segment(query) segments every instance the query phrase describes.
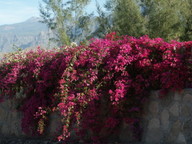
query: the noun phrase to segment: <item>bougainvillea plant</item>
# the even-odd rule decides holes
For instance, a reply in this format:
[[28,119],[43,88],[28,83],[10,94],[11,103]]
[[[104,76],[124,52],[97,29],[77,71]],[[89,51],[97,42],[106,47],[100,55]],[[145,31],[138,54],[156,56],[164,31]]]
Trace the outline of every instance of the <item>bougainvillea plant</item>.
[[[89,45],[82,45],[73,47],[69,47],[63,50],[58,51],[50,50],[43,50],[39,48],[35,51],[31,51],[18,53],[2,60],[0,66],[0,83],[1,99],[11,98],[20,100],[20,106],[18,109],[23,112],[22,127],[23,131],[28,134],[35,134],[35,132],[42,134],[46,130],[45,126],[49,118],[49,114],[56,111],[61,115],[61,120],[63,125],[61,134],[58,136],[58,140],[65,140],[70,139],[71,131],[75,131],[77,136],[86,142],[105,142],[108,136],[117,133],[119,129],[119,125],[123,122],[125,122],[132,126],[136,138],[141,136],[142,129],[140,127],[140,122],[142,118],[143,110],[143,106],[148,98],[150,91],[159,89],[163,92],[170,90],[180,90],[187,87],[192,87],[192,53],[191,55],[192,42],[179,42],[175,41],[167,42],[160,38],[152,39],[146,36],[138,38],[127,36],[116,36],[114,32],[108,35],[103,39],[92,39]],[[15,97],[16,94],[22,91],[22,97]]]

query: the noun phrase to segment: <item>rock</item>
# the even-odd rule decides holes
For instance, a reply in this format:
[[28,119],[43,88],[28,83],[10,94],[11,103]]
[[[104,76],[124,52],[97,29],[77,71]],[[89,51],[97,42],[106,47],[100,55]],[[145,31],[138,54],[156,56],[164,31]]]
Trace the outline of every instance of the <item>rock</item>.
[[[36,139],[22,138],[8,137],[4,137],[2,138],[1,136],[0,140],[0,144],[63,144],[63,142],[53,141],[54,140],[40,139]],[[73,142],[68,142],[71,144],[76,144]]]
[[187,105],[183,105],[181,108],[181,117],[186,119],[190,117],[192,113],[192,109],[188,106]]
[[1,127],[1,132],[2,134],[7,136],[8,135],[11,133],[11,130],[9,125],[7,124],[3,124],[2,129]]
[[0,104],[2,109],[7,109],[8,108],[8,104],[9,100],[4,100],[6,101],[1,102],[1,104]]
[[178,120],[174,123],[173,124],[171,129],[171,133],[175,135],[176,137],[178,135],[181,130],[182,132],[182,128],[183,129],[180,121]]
[[174,100],[173,101],[174,97],[174,93],[172,92],[167,93],[169,94],[163,95],[164,96],[161,100],[160,102],[162,107],[166,108],[170,106]]
[[152,91],[150,97],[150,98],[154,100],[158,100],[159,98],[159,91]]
[[133,141],[133,135],[130,125],[126,124],[126,122],[123,122],[121,130],[119,134],[119,138],[121,142],[126,143],[130,143],[128,142]]
[[192,103],[192,95],[188,94],[186,94],[185,96],[184,94],[183,101],[185,103]]
[[19,114],[16,110],[11,112],[12,118],[14,120],[20,119]]
[[179,103],[177,102],[175,102],[170,108],[169,110],[172,115],[175,116],[179,116]]
[[181,101],[182,98],[181,93],[177,92],[175,92],[174,96],[174,100],[177,101]]
[[192,120],[190,119],[184,123],[183,128],[183,133],[185,136],[185,140],[186,138],[187,143],[190,143],[192,139]]
[[163,136],[163,134],[161,130],[157,129],[148,129],[147,133],[146,131],[145,139],[145,143],[148,144],[160,144],[162,140]]
[[1,117],[2,113],[3,110],[0,106],[0,115]]
[[160,123],[159,119],[154,118],[150,120],[148,125],[148,129],[159,129],[160,127]]
[[177,139],[176,144],[186,144],[185,135],[184,137],[183,133],[179,133],[179,135]]
[[3,109],[1,109],[0,112],[0,122],[2,122],[2,123],[6,122],[8,118],[8,113],[9,115],[8,111],[7,111]]
[[55,112],[56,113],[52,113],[50,116],[50,120],[49,118],[50,123],[49,123],[47,131],[48,135],[52,137],[52,136],[56,136],[58,132],[59,132],[62,127],[61,120],[61,118],[59,114]]
[[153,115],[157,115],[159,111],[159,106],[158,102],[154,101],[152,101],[149,106],[149,112]]
[[170,131],[169,131],[168,135],[164,136],[166,137],[166,139],[165,143],[170,143],[168,144],[176,143],[177,139],[179,135],[179,134],[182,130],[181,122],[178,120],[175,122],[174,122],[172,126]]
[[167,130],[169,127],[169,114],[168,110],[164,109],[161,113],[161,122],[162,128],[163,130]]
[[21,127],[21,120],[19,119],[15,119],[15,121],[14,119],[10,125],[11,133],[10,134],[14,136],[21,137],[25,135],[22,130]]

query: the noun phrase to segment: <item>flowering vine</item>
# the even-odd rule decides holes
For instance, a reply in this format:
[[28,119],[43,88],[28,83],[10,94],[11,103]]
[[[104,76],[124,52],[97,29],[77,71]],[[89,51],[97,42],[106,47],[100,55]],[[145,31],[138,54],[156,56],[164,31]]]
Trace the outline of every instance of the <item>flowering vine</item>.
[[[125,122],[132,126],[136,139],[141,136],[142,130],[139,123],[142,119],[143,107],[148,97],[150,91],[160,89],[164,92],[168,90],[176,90],[188,87],[192,87],[192,53],[191,55],[192,42],[182,42],[172,41],[169,43],[160,38],[152,39],[146,36],[139,38],[124,36],[118,37],[114,32],[108,35],[103,39],[95,39],[91,41],[89,45],[83,45],[70,47],[63,50],[56,51],[52,50],[43,50],[39,48],[35,51],[21,52],[9,56],[1,61],[0,66],[0,94],[1,99],[11,98],[16,99],[20,99],[22,105],[18,108],[23,112],[22,128],[25,133],[32,134],[42,134],[46,129],[45,125],[49,119],[49,114],[54,111],[60,112],[62,124],[62,133],[58,136],[58,140],[66,140],[71,138],[71,131],[76,131],[76,139],[80,138],[87,142],[105,142],[108,136],[115,133],[118,133],[119,125]],[[22,91],[24,97],[14,97],[15,94]]]

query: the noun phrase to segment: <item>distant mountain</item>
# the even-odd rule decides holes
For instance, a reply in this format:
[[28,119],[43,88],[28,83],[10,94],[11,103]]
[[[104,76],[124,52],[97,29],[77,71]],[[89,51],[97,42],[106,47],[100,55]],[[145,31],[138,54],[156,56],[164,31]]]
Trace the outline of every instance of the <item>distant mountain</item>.
[[0,26],[0,52],[11,52],[15,50],[16,48],[17,47],[23,49],[25,49],[29,47],[35,47],[39,46],[43,47],[47,47],[49,38],[49,35],[47,26],[44,24],[39,22],[41,18],[33,17],[23,22],[14,24],[4,25]]
[[[53,33],[49,31],[47,26],[46,25],[46,24],[40,22],[40,18],[34,17],[31,18],[21,23],[20,23],[5,25],[1,25],[0,28],[0,53],[14,52],[18,48],[24,49],[28,48],[32,49],[38,47],[38,46],[49,49],[54,47],[57,45],[53,41],[48,40],[55,37]],[[84,31],[83,32],[81,28],[73,28],[73,27],[68,30],[70,30],[69,35],[71,36],[73,43],[74,42],[78,43],[84,39],[92,33],[98,28],[98,23],[94,17],[93,17],[90,22],[90,23],[89,27],[90,31]],[[76,38],[72,38],[74,36]]]

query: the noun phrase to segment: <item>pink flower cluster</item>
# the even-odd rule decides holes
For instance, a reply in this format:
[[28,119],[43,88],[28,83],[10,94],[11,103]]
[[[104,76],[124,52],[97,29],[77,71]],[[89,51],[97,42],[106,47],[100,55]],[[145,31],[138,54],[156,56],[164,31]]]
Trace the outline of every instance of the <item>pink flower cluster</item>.
[[0,97],[4,99],[7,95],[11,98],[15,98],[14,95],[22,89],[26,97],[22,97],[22,104],[19,109],[23,112],[22,127],[25,133],[34,134],[36,130],[42,133],[42,128],[48,120],[48,115],[54,111],[58,111],[62,118],[63,125],[62,132],[58,137],[59,140],[63,140],[70,139],[70,131],[75,130],[78,136],[86,142],[92,141],[97,142],[105,141],[108,136],[112,133],[118,131],[119,125],[125,122],[138,128],[133,130],[139,135],[141,130],[138,126],[139,121],[142,117],[143,105],[148,98],[150,91],[160,89],[163,91],[172,90],[180,90],[187,87],[192,87],[192,53],[191,55],[192,42],[182,42],[172,41],[169,43],[160,38],[152,39],[146,36],[140,38],[136,38],[127,36],[116,36],[114,32],[106,36],[105,39],[93,39],[89,45],[83,45],[75,47],[71,47],[65,50],[57,51],[48,51],[39,49],[36,51],[31,51],[24,53],[25,57],[16,57],[19,61],[9,61],[3,60],[0,65]]

